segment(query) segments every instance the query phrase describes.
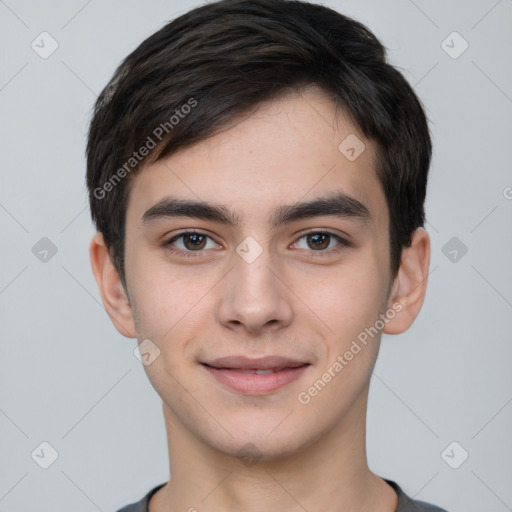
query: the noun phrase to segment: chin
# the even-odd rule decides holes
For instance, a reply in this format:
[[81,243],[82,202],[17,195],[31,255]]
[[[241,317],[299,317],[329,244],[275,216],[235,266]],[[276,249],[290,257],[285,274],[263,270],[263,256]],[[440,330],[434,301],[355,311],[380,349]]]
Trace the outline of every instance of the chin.
[[214,439],[207,435],[204,441],[220,452],[228,456],[242,458],[241,462],[246,464],[249,467],[256,464],[257,461],[267,461],[283,459],[294,455],[303,450],[304,446],[311,442],[311,437],[305,431],[296,436],[292,435],[289,429],[284,428],[279,431],[265,428],[257,428],[253,425],[235,430],[228,429],[228,431],[237,433],[232,437],[227,435],[222,437],[222,439]]

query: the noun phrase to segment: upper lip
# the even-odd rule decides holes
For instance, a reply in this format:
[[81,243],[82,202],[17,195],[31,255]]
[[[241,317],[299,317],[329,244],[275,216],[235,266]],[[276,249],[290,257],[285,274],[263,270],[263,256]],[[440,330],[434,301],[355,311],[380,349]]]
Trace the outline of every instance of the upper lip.
[[261,370],[276,369],[293,368],[309,364],[308,362],[281,356],[266,356],[258,358],[249,358],[242,356],[228,356],[201,363],[217,368],[236,369],[248,370],[253,369]]

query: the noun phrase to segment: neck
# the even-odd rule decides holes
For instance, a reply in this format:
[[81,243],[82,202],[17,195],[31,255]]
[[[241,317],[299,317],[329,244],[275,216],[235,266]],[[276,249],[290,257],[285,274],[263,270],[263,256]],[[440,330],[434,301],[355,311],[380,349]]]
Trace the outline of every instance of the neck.
[[223,511],[228,512],[259,512],[263,510],[279,510],[283,512],[302,510],[314,510],[318,512],[346,512],[356,510],[371,510],[377,512],[394,512],[397,504],[397,494],[387,483],[369,470],[366,459],[365,434],[367,393],[351,409],[349,417],[345,417],[335,428],[284,456],[265,456],[242,459],[222,452],[194,436],[178,419],[164,403],[164,415],[166,423],[171,471],[171,480],[151,498],[150,512],[173,512],[181,510],[203,512]]

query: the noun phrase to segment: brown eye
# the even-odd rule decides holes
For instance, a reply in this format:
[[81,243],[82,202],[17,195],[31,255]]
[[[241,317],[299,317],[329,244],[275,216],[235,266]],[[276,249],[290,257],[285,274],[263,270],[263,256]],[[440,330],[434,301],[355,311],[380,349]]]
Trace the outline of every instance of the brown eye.
[[209,235],[192,230],[177,234],[163,244],[169,252],[180,256],[193,257],[206,256],[208,252],[208,249],[218,249],[219,247]]
[[196,233],[192,233],[183,235],[182,234],[183,243],[186,248],[190,250],[194,250],[203,249],[205,246],[207,237],[203,235]]
[[311,233],[306,236],[306,239],[309,247],[316,250],[321,250],[326,249],[329,245],[331,238],[330,234],[322,233]]
[[352,243],[336,234],[322,231],[316,231],[312,232],[306,233],[299,237],[294,244],[294,248],[300,249],[304,249],[306,254],[310,257],[318,257],[334,255],[346,248],[353,247]]

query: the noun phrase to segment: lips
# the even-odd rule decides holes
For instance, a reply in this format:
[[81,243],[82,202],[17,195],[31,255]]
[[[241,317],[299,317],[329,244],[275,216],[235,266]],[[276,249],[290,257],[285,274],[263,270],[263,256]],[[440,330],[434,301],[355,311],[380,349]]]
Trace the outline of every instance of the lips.
[[237,371],[239,373],[244,373],[248,374],[253,373],[262,375],[279,372],[286,369],[302,367],[310,364],[308,362],[281,356],[266,356],[258,358],[249,358],[242,356],[228,356],[202,363],[212,368]]
[[312,363],[286,357],[276,356],[267,356],[259,358],[250,358],[239,356],[230,356],[201,363],[211,376],[224,386],[239,393],[250,395],[264,395],[276,392],[300,378],[307,372]]

